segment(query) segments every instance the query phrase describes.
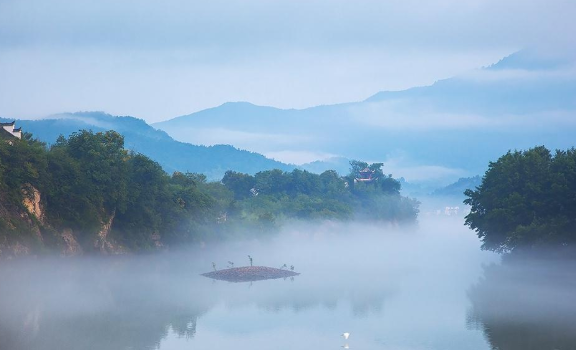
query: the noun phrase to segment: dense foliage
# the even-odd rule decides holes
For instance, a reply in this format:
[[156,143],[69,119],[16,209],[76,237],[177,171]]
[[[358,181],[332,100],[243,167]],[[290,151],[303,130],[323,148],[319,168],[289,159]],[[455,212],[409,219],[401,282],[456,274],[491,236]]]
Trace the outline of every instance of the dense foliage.
[[[167,175],[157,163],[142,155],[129,152],[124,149],[123,136],[113,131],[98,133],[83,131],[73,134],[67,139],[60,137],[52,147],[46,148],[44,144],[33,139],[27,133],[23,141],[0,142],[0,194],[3,204],[20,207],[27,188],[36,188],[42,195],[46,225],[41,228],[50,231],[68,228],[74,231],[82,247],[89,250],[97,234],[107,222],[111,223],[111,236],[125,247],[139,250],[152,248],[159,243],[179,243],[193,240],[202,227],[214,222],[219,214],[214,198],[199,190],[193,174],[176,173],[172,176]],[[17,226],[18,220],[3,220],[4,231]]]
[[[12,209],[13,214],[0,219],[0,240],[8,232],[17,238],[27,237],[33,241],[35,236],[29,232],[31,225],[18,227],[23,220],[18,211],[26,213],[22,200],[36,190],[41,193],[42,217],[28,215],[29,220],[36,220],[45,246],[62,244],[59,233],[66,229],[72,230],[81,247],[86,251],[96,249],[94,242],[101,238],[103,230],[107,230],[106,237],[131,250],[146,250],[162,245],[174,246],[183,243],[207,240],[210,236],[221,238],[240,232],[258,233],[266,231],[287,219],[335,219],[342,220],[356,218],[406,223],[415,222],[419,202],[400,196],[400,182],[382,173],[382,163],[369,165],[362,162],[351,162],[351,173],[343,178],[333,171],[327,171],[319,175],[300,170],[288,172],[270,170],[251,175],[228,171],[221,182],[210,182],[201,174],[175,172],[172,176],[166,174],[160,165],[141,154],[130,152],[125,149],[123,136],[114,131],[101,132],[81,131],[72,134],[68,139],[61,136],[50,148],[26,134],[23,140],[0,141],[0,211]],[[360,182],[361,172],[366,169],[370,174],[370,181]]]
[[467,190],[465,203],[471,205],[471,212],[466,218],[466,224],[476,231],[483,242],[483,248],[498,251],[510,251],[520,249],[560,247],[573,247],[576,243],[576,152],[574,148],[565,151],[557,150],[554,155],[546,147],[541,146],[525,151],[509,152],[495,162],[491,162],[480,186],[475,190]]
[[[400,185],[398,181],[382,173],[382,163],[369,164],[352,160],[350,175],[341,178],[335,171],[326,171],[319,175],[297,169],[290,172],[283,172],[279,170],[263,171],[252,176],[231,171],[227,171],[221,182],[234,193],[235,205],[243,215],[272,221],[289,218],[308,219],[347,219],[356,218],[391,221],[402,223],[414,222],[418,212],[418,201],[400,196]],[[373,172],[371,182],[357,182],[360,171],[366,168]]]

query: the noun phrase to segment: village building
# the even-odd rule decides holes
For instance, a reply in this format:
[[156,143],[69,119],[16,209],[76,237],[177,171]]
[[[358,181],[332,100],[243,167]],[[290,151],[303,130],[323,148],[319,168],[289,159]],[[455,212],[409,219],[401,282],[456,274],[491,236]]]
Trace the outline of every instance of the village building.
[[355,178],[354,182],[370,182],[374,180],[374,175],[375,171],[368,169],[370,168],[366,168],[360,171],[359,172],[359,177]]
[[8,134],[16,138],[21,139],[22,137],[22,132],[21,128],[15,128],[15,121],[11,121],[13,122],[5,123],[0,123],[0,128],[1,126],[0,133],[1,131],[3,136],[8,136]]
[[450,207],[446,206],[445,209],[444,214],[448,216],[457,215],[458,215],[460,208],[458,206],[454,207]]

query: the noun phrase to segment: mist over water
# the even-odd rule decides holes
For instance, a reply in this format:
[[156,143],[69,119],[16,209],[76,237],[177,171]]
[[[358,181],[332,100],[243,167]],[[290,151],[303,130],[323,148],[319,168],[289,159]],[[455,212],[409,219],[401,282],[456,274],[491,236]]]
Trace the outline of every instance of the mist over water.
[[[501,263],[498,255],[480,250],[480,243],[472,231],[463,226],[461,217],[423,217],[418,227],[403,229],[381,224],[337,223],[296,223],[265,239],[228,242],[155,255],[22,261],[3,262],[0,267],[0,349],[272,349],[338,349],[347,342],[339,335],[350,331],[349,349],[567,349],[575,349],[576,301],[574,267],[538,263]],[[231,260],[237,266],[249,265],[248,253],[254,258],[254,264],[275,267],[292,264],[301,275],[294,278],[242,283],[215,281],[199,275],[211,270],[213,261],[220,270]]]

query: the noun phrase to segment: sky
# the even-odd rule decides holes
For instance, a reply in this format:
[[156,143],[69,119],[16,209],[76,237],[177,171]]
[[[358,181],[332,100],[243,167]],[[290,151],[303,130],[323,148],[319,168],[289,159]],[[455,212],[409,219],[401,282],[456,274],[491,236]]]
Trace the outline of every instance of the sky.
[[154,1],[82,0],[0,0],[0,116],[37,119],[55,113],[81,111],[103,111],[116,115],[132,115],[153,123],[232,101],[244,101],[283,108],[303,108],[311,106],[362,100],[382,90],[399,90],[432,83],[437,80],[472,71],[476,68],[492,64],[508,54],[527,47],[544,52],[560,51],[575,46],[576,0],[432,0],[428,1],[400,0],[354,2],[346,0],[267,1],[263,0],[221,0],[201,1],[179,0]]

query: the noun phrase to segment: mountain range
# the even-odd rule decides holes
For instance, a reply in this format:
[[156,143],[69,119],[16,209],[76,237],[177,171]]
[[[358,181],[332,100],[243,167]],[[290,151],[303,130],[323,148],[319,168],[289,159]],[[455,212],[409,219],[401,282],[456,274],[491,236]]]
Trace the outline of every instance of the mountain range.
[[493,65],[459,76],[439,81],[432,85],[399,91],[379,92],[363,101],[298,109],[282,109],[243,102],[233,102],[150,125],[135,117],[117,117],[101,112],[64,113],[37,120],[17,120],[17,124],[44,142],[53,143],[61,133],[65,136],[82,129],[97,131],[113,129],[124,135],[126,147],[156,160],[167,172],[180,171],[204,173],[211,179],[220,179],[227,169],[253,174],[258,171],[276,168],[288,171],[297,167],[318,173],[330,169],[346,174],[350,159],[384,163],[384,172],[406,180],[409,184],[421,184],[426,188],[438,188],[462,178],[483,173],[489,163],[511,149],[524,149],[542,144],[552,149],[573,147],[576,133],[576,60],[571,58],[535,55],[529,51],[521,51],[505,58]]
[[[295,166],[282,163],[265,157],[256,153],[238,149],[229,145],[200,146],[176,141],[165,132],[155,129],[142,120],[131,117],[115,117],[102,112],[81,112],[77,113],[67,113],[51,116],[46,119],[36,120],[17,120],[16,125],[22,127],[24,131],[32,133],[35,138],[50,144],[55,142],[59,135],[67,136],[82,129],[96,131],[115,130],[124,136],[126,148],[145,155],[158,162],[169,173],[174,171],[204,173],[209,179],[216,180],[221,179],[225,171],[231,169],[237,171],[253,174],[259,171],[273,169],[292,170]],[[0,120],[7,121],[4,117]]]
[[335,164],[342,166],[342,159],[360,159],[372,162],[385,162],[384,171],[414,182],[433,182],[447,184],[461,177],[472,176],[485,172],[488,164],[509,150],[544,145],[552,149],[573,147],[576,133],[576,60],[569,57],[544,57],[528,51],[520,51],[505,58],[493,65],[459,76],[439,81],[432,85],[400,91],[380,92],[363,101],[298,109],[281,109],[242,102],[226,103],[220,106],[153,124],[179,141],[208,145],[226,142],[279,160],[290,161],[309,169],[324,169]]

